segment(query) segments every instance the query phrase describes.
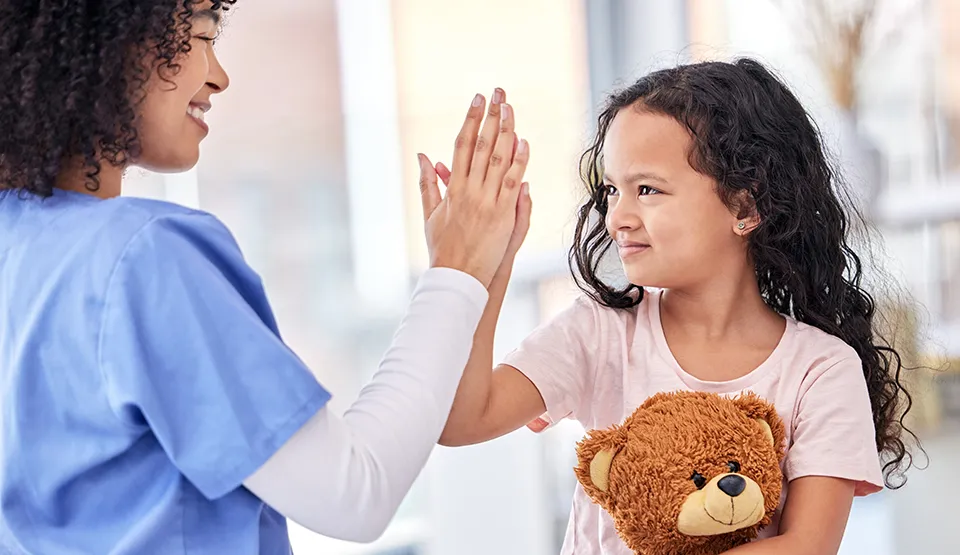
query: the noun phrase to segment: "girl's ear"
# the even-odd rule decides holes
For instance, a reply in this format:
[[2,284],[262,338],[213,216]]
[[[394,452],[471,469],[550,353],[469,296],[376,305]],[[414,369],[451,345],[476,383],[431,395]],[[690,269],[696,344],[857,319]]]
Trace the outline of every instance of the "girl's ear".
[[755,199],[751,191],[745,189],[740,191],[735,195],[734,202],[734,206],[737,217],[737,221],[734,225],[734,233],[741,236],[746,236],[760,224],[761,220],[756,205]]

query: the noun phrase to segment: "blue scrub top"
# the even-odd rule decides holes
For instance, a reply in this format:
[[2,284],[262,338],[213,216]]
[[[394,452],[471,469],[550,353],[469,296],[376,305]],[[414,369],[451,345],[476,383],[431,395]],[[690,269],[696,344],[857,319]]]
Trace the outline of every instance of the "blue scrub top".
[[331,398],[297,356],[283,343],[259,277],[246,263],[231,233],[213,216],[168,203],[128,198],[100,200],[88,195],[59,191],[47,199],[0,190],[0,554],[289,554],[290,548],[285,519],[240,485]]

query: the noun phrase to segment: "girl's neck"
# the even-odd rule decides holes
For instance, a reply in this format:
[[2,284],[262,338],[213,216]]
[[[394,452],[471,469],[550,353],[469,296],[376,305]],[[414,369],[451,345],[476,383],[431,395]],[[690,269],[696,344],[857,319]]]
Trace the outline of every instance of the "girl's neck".
[[749,268],[731,281],[728,276],[695,287],[665,290],[662,297],[661,316],[664,325],[679,331],[686,336],[710,342],[721,341],[747,333],[756,327],[768,328],[772,326],[777,327],[783,325],[783,317],[767,306],[760,293],[753,269]]
[[115,166],[105,162],[101,162],[101,168],[97,178],[98,188],[93,192],[86,186],[90,181],[88,176],[89,168],[85,167],[81,161],[76,161],[67,165],[58,178],[55,187],[59,189],[83,193],[105,199],[119,196],[121,191],[124,168]]

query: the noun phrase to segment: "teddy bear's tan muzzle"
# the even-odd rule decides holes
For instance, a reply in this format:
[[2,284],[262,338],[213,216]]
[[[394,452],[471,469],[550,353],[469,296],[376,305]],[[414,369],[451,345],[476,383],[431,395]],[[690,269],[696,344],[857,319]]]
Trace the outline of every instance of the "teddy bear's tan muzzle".
[[761,521],[765,513],[763,494],[758,484],[748,477],[738,474],[724,474],[715,477],[701,489],[689,495],[682,506],[678,519],[678,530],[683,534],[690,536],[707,536],[727,533],[752,526]]

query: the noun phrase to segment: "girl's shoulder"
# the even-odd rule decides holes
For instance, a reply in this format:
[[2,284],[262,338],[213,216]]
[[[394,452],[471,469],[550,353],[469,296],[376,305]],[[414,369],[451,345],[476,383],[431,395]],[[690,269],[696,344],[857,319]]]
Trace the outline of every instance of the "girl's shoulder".
[[562,337],[573,338],[590,345],[599,350],[612,344],[632,343],[640,337],[645,337],[651,334],[657,311],[654,296],[647,292],[637,304],[623,308],[615,308],[584,292],[579,292],[573,296],[572,301],[557,303],[553,309],[547,305],[546,311],[549,316],[540,326],[540,331],[549,331]]
[[638,321],[645,321],[651,312],[651,305],[655,302],[650,300],[651,294],[645,294],[639,303],[623,308],[612,307],[594,296],[581,291],[574,295],[572,301],[568,301],[560,311],[555,310],[552,319],[573,321],[588,324],[598,325],[632,327],[636,326]]
[[813,366],[831,365],[841,361],[860,361],[859,355],[853,347],[840,338],[816,327],[790,318],[790,323],[794,329],[794,336],[791,345],[794,356],[800,359],[809,360]]

